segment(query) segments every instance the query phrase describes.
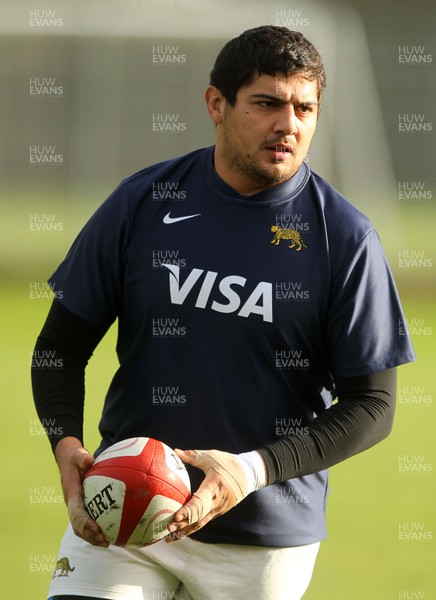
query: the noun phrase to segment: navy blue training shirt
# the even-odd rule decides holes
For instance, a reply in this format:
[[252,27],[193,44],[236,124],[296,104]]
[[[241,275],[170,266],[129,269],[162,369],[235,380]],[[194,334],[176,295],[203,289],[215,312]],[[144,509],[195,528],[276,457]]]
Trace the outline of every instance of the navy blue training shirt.
[[[61,292],[64,306],[87,322],[107,327],[118,317],[119,325],[117,349],[120,364],[108,391],[100,424],[102,443],[97,452],[122,439],[140,435],[157,438],[171,446],[187,449],[217,449],[237,453],[253,450],[286,435],[302,434],[311,420],[331,405],[335,377],[352,377],[381,371],[414,360],[408,336],[400,335],[404,319],[395,286],[376,232],[367,218],[304,164],[289,181],[247,198],[239,195],[214,172],[213,146],[145,169],[122,182],[86,225],[50,281],[53,290]],[[195,536],[204,541],[273,546],[292,546],[312,543],[325,538],[325,505],[327,490],[327,470],[273,485],[252,494],[226,514],[211,522]],[[193,468],[189,469],[194,490],[204,474]]]

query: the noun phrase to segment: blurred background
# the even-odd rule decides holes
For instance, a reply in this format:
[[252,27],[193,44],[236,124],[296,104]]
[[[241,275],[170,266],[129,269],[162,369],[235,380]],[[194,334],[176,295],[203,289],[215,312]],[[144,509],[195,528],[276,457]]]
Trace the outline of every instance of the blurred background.
[[[418,361],[400,370],[398,411],[394,432],[383,444],[332,469],[329,508],[329,538],[322,546],[311,587],[305,597],[309,600],[436,598],[434,567],[436,524],[434,513],[435,478],[433,468],[436,453],[432,425],[435,419],[435,384],[433,374],[435,311],[435,234],[436,152],[434,131],[436,86],[435,7],[430,0],[389,0],[299,1],[277,0],[76,0],[0,0],[0,256],[2,337],[1,354],[3,406],[3,470],[7,484],[2,491],[3,537],[0,565],[4,591],[19,598],[44,598],[57,556],[58,542],[66,520],[56,468],[32,405],[29,371],[33,345],[53,298],[45,281],[61,260],[83,224],[123,178],[148,165],[214,143],[214,129],[204,107],[203,94],[216,55],[226,41],[248,28],[269,23],[299,30],[315,44],[324,59],[328,79],[318,129],[307,159],[310,166],[369,216],[378,229],[399,288]],[[98,349],[87,373],[86,444],[91,451],[98,444],[97,425],[105,391],[115,366],[115,331],[110,332]],[[173,124],[164,131],[154,125],[165,120]]]

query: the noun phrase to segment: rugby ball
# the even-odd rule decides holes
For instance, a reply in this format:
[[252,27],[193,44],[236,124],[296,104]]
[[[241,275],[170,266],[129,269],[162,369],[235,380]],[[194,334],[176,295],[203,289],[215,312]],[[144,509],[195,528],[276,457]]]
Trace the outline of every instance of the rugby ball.
[[118,442],[101,453],[86,474],[84,480],[84,502],[89,515],[99,524],[108,542],[121,547],[132,548],[153,544],[169,535],[167,526],[175,514],[187,501],[191,496],[189,476],[183,463],[171,448],[159,441],[145,437],[137,437]]

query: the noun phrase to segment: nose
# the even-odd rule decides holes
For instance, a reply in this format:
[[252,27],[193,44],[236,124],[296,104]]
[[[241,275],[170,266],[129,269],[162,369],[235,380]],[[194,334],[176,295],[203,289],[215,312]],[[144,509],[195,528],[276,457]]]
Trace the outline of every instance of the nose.
[[295,112],[294,107],[291,103],[283,106],[278,118],[275,124],[274,129],[274,133],[280,133],[287,136],[296,135],[298,132],[298,121]]

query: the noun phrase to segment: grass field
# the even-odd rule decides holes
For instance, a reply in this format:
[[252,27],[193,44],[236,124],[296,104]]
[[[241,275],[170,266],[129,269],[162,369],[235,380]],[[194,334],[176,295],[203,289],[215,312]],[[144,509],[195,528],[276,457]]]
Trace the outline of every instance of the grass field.
[[[436,321],[433,269],[409,271],[406,278],[396,269],[400,278],[400,290],[407,317],[414,325],[413,340],[419,361],[400,370],[399,401],[394,432],[381,445],[332,469],[328,514],[329,538],[322,544],[312,584],[304,600],[395,600],[413,598],[436,599],[435,552],[436,519],[434,507],[436,494],[434,429],[436,396],[433,333]],[[72,202],[62,209],[55,202],[36,198],[30,206],[21,202],[7,205],[8,219],[0,223],[0,272],[9,284],[1,289],[0,304],[2,340],[0,351],[2,379],[2,443],[4,486],[0,497],[3,517],[0,564],[2,571],[2,596],[6,598],[44,599],[54,566],[60,537],[67,522],[57,471],[49,445],[37,421],[32,401],[29,372],[31,352],[51,301],[30,299],[29,283],[41,285],[52,267],[58,264],[85,219],[94,209],[91,199],[84,210]],[[402,211],[402,221],[407,224],[401,236],[393,230],[391,220],[379,214],[376,222],[395,270],[399,248],[424,249],[426,258],[436,256],[436,240],[432,228],[435,211],[429,207],[405,206]],[[115,330],[111,330],[98,348],[87,371],[87,393],[85,443],[91,451],[98,443],[97,425],[105,391],[115,367]],[[41,204],[62,226],[62,231],[48,235],[29,234],[29,215],[40,211]],[[411,471],[400,472],[399,460],[412,461]]]

